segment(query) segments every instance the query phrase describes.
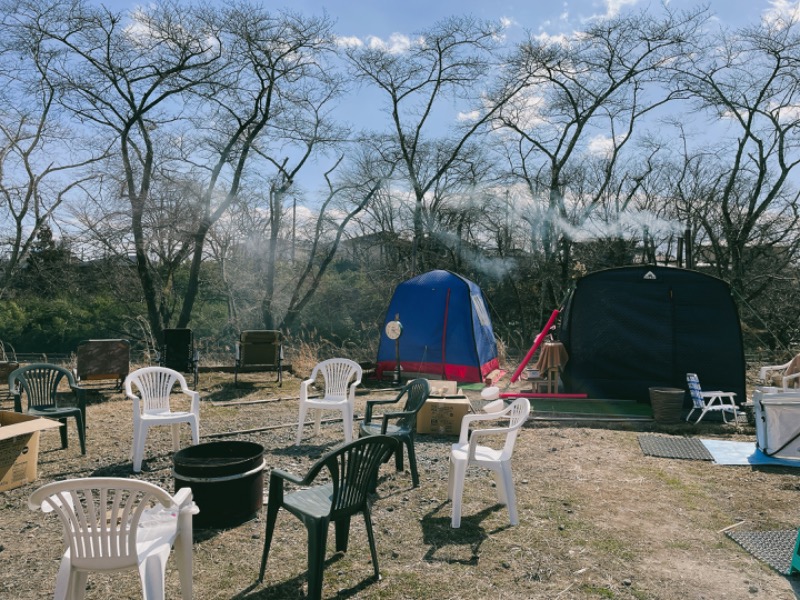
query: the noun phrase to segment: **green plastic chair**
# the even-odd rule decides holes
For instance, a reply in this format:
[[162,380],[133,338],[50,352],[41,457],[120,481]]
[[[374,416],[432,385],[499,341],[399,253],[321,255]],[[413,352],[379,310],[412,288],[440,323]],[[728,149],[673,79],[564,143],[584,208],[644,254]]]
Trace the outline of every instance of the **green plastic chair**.
[[[14,402],[14,410],[21,413],[58,420],[62,423],[60,430],[62,449],[68,447],[66,424],[68,418],[75,418],[77,427],[82,454],[86,454],[85,441],[86,407],[84,390],[76,385],[73,375],[69,370],[55,365],[44,363],[35,363],[15,370],[9,374],[8,383]],[[61,401],[58,386],[65,377],[70,389],[75,398],[74,404],[66,404]],[[23,397],[25,406],[23,410]]]
[[[302,479],[282,470],[272,470],[270,477],[265,539],[258,582],[263,582],[268,556],[278,511],[282,507],[302,521],[308,532],[308,598],[317,600],[321,597],[327,535],[330,522],[335,524],[336,552],[343,552],[347,550],[351,516],[360,512],[364,515],[376,581],[380,579],[377,555],[368,501],[368,495],[373,481],[381,464],[395,451],[399,441],[389,436],[377,435],[359,439],[344,445],[320,458]],[[317,477],[325,469],[328,483],[311,487]],[[287,494],[283,493],[286,482],[297,485],[300,489]]]
[[[375,435],[387,435],[397,438],[399,442],[395,455],[395,465],[398,472],[403,471],[403,443],[406,447],[412,477],[413,487],[419,487],[419,479],[414,444],[416,435],[417,415],[429,396],[430,388],[427,379],[421,378],[412,381],[403,387],[395,399],[379,400],[368,400],[366,404],[365,415],[359,429],[359,437],[363,437]],[[405,396],[405,404],[401,412],[386,412],[378,416],[380,420],[372,421],[374,406],[398,405]]]

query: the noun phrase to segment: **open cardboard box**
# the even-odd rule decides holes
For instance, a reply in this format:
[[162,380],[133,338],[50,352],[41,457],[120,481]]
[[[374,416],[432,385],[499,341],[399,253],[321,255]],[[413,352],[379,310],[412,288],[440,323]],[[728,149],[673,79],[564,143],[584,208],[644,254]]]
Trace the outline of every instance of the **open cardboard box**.
[[431,398],[443,398],[456,396],[463,397],[463,390],[459,389],[457,381],[437,380],[428,379],[430,391],[429,396]]
[[39,431],[61,427],[61,423],[52,419],[41,418],[10,411],[0,411],[0,492],[16,488],[36,480],[38,475]]
[[424,434],[459,435],[462,417],[471,411],[471,406],[467,397],[463,394],[463,390],[458,387],[458,381],[428,379],[430,391],[428,399],[418,413],[417,420],[417,432]]

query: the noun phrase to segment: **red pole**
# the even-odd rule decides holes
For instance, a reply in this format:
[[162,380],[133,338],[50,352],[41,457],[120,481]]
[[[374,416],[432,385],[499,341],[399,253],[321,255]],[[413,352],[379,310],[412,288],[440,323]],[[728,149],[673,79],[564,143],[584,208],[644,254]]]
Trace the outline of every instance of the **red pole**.
[[516,382],[520,375],[531,359],[533,355],[538,348],[539,347],[560,313],[560,309],[555,309],[541,332],[536,337],[532,346],[521,363],[517,368],[510,379],[511,383]]

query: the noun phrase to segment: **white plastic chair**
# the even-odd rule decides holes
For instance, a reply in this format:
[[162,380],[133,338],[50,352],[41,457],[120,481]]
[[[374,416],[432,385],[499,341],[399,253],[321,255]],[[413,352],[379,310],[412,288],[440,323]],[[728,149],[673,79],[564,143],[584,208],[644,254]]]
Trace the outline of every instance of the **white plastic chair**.
[[793,388],[797,388],[800,383],[800,353],[789,361],[780,365],[770,365],[761,367],[759,371],[759,379],[765,384],[769,386],[775,385],[779,379],[783,391],[788,391]]
[[180,489],[174,497],[160,487],[144,481],[122,478],[81,478],[55,482],[42,486],[29,497],[29,508],[56,513],[62,521],[66,546],[57,576],[54,600],[84,599],[89,572],[106,572],[139,569],[144,600],[161,600],[165,598],[165,570],[170,551],[174,544],[181,587],[181,597],[185,600],[192,599],[192,515],[199,512],[192,500],[192,493],[189,487]]
[[[307,412],[310,409],[316,411],[315,426],[314,433],[318,435],[320,431],[321,417],[322,410],[341,410],[344,429],[345,442],[352,442],[355,395],[356,387],[361,384],[362,374],[362,367],[352,360],[340,358],[335,358],[320,362],[314,368],[309,379],[302,382],[300,390],[299,420],[296,441],[296,445],[300,445]],[[320,373],[324,381],[324,392],[322,398],[309,398],[309,389]]]
[[[134,430],[132,455],[134,472],[140,472],[148,430],[151,426],[164,425],[172,425],[173,450],[177,452],[180,448],[179,423],[187,423],[191,426],[192,445],[199,444],[199,392],[189,390],[185,378],[179,372],[163,367],[146,367],[137,370],[127,376],[124,383],[126,394],[133,402],[133,426]],[[190,411],[171,411],[170,406],[170,395],[176,383],[180,385],[180,391],[191,398]],[[134,393],[133,386],[137,388],[138,394]]]
[[735,401],[735,392],[711,391],[704,391],[701,389],[699,379],[697,375],[693,373],[687,373],[687,383],[693,403],[693,407],[686,418],[687,423],[696,410],[700,410],[700,415],[694,423],[695,424],[699,423],[708,412],[722,412],[723,422],[728,423],[727,414],[732,413],[734,417],[734,422],[738,423],[739,414]]
[[[530,401],[526,398],[518,398],[503,410],[487,414],[468,414],[463,417],[460,432],[459,441],[451,447],[448,487],[448,498],[452,500],[452,510],[451,527],[460,528],[463,490],[467,467],[472,464],[492,470],[495,476],[499,501],[508,507],[511,525],[518,525],[515,491],[511,468],[512,453],[519,430],[527,419],[530,412]],[[487,436],[505,436],[505,443],[500,450],[491,447],[477,444],[478,439]],[[495,421],[501,419],[508,419],[508,426],[470,430],[470,424],[477,421]]]

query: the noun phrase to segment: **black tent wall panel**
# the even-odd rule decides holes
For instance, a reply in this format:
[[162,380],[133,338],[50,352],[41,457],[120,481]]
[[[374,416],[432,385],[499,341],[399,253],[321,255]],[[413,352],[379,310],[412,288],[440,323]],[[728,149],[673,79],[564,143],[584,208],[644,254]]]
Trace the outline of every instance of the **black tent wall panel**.
[[[649,387],[660,386],[686,389],[686,372],[697,372],[703,389],[731,391],[737,393],[737,403],[746,401],[744,352],[738,312],[727,283],[717,278],[686,269],[651,266],[632,266],[594,272],[580,279],[569,298],[560,325],[559,336],[570,356],[563,375],[565,392],[586,392],[590,398],[628,399],[649,403]],[[685,403],[691,405],[687,392]]]

